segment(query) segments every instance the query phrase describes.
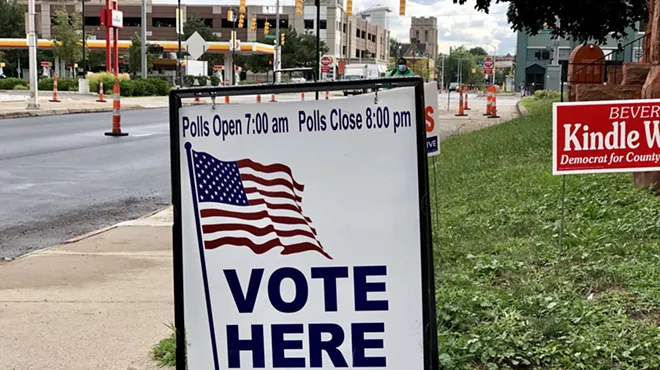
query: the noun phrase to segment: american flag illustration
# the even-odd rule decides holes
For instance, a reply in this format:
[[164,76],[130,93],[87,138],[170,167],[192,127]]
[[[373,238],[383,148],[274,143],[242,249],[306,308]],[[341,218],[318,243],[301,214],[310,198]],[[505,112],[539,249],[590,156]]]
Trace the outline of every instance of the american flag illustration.
[[200,224],[204,249],[213,249],[226,246],[247,247],[257,254],[262,254],[274,248],[282,247],[281,255],[286,255],[309,251],[316,251],[329,259],[333,259],[323,248],[317,237],[317,231],[312,225],[312,220],[303,214],[301,206],[304,186],[295,181],[291,169],[286,165],[277,163],[265,165],[248,159],[241,159],[237,161],[222,161],[207,153],[192,150],[192,176],[195,180],[196,200],[198,204]]

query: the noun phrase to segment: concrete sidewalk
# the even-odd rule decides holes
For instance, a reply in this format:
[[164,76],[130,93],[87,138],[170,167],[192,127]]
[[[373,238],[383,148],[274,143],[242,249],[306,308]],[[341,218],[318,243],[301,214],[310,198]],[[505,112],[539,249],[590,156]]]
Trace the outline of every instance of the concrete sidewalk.
[[[52,97],[52,92],[40,92],[39,98],[40,110],[27,110],[28,97],[18,97],[14,95],[3,95],[0,91],[0,119],[7,118],[16,118],[85,113],[112,112],[112,95],[105,97],[106,102],[102,103],[96,101],[98,97],[94,95],[78,95],[74,97],[69,94],[59,94],[58,99],[62,102],[49,102]],[[155,96],[153,97],[122,97],[120,101],[121,110],[165,108],[169,107],[169,96]],[[231,96],[231,103],[243,104],[256,102],[256,95]],[[287,93],[277,95],[277,101],[297,101],[301,100],[300,94]],[[271,98],[271,94],[265,94],[260,96],[263,103],[268,103]],[[333,92],[328,95],[334,98],[344,95],[339,92]],[[191,99],[184,102],[184,106],[195,105],[194,101]],[[211,99],[206,98],[199,101],[203,104],[211,104]],[[216,100],[216,104],[224,104],[224,99],[220,97]],[[306,99],[313,99],[314,93],[306,93]],[[319,98],[324,100],[325,94],[321,93]]]
[[166,325],[174,322],[171,228],[172,222],[171,207],[152,216],[120,224],[76,239],[65,244],[30,254],[0,265],[0,369],[7,370],[149,370],[158,368],[150,358],[151,348],[172,333]]
[[[108,112],[112,112],[112,96],[105,96],[105,103],[96,102],[96,97],[85,99],[75,99],[63,97],[58,97],[61,102],[50,102],[53,96],[44,97],[41,95],[39,99],[40,110],[27,110],[27,99],[3,101],[0,105],[0,119],[5,118],[17,118],[68,114],[83,113]],[[168,106],[168,102],[167,97],[142,97],[138,98],[121,98],[121,110],[156,108],[163,108]]]

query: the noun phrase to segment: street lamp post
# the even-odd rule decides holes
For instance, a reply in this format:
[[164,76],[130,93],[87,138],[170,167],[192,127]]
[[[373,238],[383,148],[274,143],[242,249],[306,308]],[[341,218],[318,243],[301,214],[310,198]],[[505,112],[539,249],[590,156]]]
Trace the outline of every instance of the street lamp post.
[[178,46],[177,61],[176,76],[177,82],[179,86],[183,86],[181,72],[182,51],[182,47],[181,38],[182,38],[181,31],[182,26],[181,11],[181,0],[177,0],[177,30]]
[[87,67],[86,57],[85,52],[86,47],[85,26],[85,0],[82,0],[82,51],[83,73],[83,77],[86,75]]
[[[318,81],[319,77],[320,69],[320,0],[315,0],[316,12],[316,34],[317,38],[316,47],[316,66],[314,74],[314,82]],[[315,99],[318,100],[319,98],[319,93],[317,90],[315,93]]]

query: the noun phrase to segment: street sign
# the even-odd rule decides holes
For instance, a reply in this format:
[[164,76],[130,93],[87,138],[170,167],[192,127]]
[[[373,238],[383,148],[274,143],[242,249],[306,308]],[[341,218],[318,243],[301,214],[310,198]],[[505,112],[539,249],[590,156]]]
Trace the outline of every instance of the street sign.
[[660,171],[660,99],[651,99],[647,100],[630,100],[554,103],[553,112],[553,175],[596,173],[627,172]]
[[330,73],[332,64],[333,62],[333,58],[329,56],[325,55],[321,58],[320,62],[321,64],[321,72],[324,73]]
[[196,30],[185,42],[185,46],[186,50],[190,56],[190,59],[196,60],[200,58],[204,54],[208,48],[208,44]]
[[[177,333],[177,370],[194,369],[316,368],[321,369],[352,368],[411,369],[430,370],[438,368],[436,316],[429,206],[424,87],[420,76],[335,83],[316,83],[205,89],[184,89],[172,91],[170,111],[174,220],[175,318]],[[183,106],[182,98],[191,99],[197,94],[266,95],[289,92],[298,87],[302,92],[371,88],[397,86],[375,98],[369,94],[348,99],[294,101],[290,102]]]
[[490,57],[487,57],[484,61],[484,74],[488,75],[493,73],[494,64],[494,60]]

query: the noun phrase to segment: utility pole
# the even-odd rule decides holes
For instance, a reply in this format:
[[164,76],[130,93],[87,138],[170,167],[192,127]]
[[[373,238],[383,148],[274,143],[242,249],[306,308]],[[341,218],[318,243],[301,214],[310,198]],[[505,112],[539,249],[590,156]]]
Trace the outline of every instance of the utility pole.
[[83,79],[85,75],[86,76],[87,69],[87,65],[85,53],[86,46],[85,25],[85,1],[87,0],[82,0],[82,51],[83,73]]
[[[276,28],[274,58],[274,70],[281,70],[281,55],[280,32],[280,1],[276,0]],[[275,76],[275,82],[280,84],[281,80],[281,73],[276,73]]]
[[37,44],[35,28],[35,21],[36,11],[35,0],[28,0],[28,18],[29,50],[29,75],[30,95],[30,99],[27,106],[27,109],[40,109],[40,106],[38,98],[37,79],[37,52],[36,50]]
[[181,36],[182,38],[181,31],[182,27],[181,6],[181,0],[177,0],[177,27],[178,49],[177,60],[176,77],[178,86],[183,86],[182,76],[181,75],[182,49]]
[[445,59],[444,55],[441,59],[441,65],[442,69],[441,78],[441,88],[444,89],[444,79],[445,63]]
[[[316,34],[317,38],[316,49],[316,66],[314,74],[314,82],[318,81],[319,77],[320,65],[320,11],[320,0],[315,0],[316,10]],[[316,91],[315,96],[316,100],[320,99],[319,98],[319,93],[320,92]]]
[[147,27],[146,4],[146,0],[142,0],[141,17],[141,74],[143,79],[147,79],[147,55],[146,44],[147,30],[146,32]]
[[237,18],[236,13],[234,8],[231,8],[232,34],[231,41],[232,39],[232,60],[231,67],[232,85],[236,84],[235,78],[236,76],[235,59],[236,37],[236,24]]

